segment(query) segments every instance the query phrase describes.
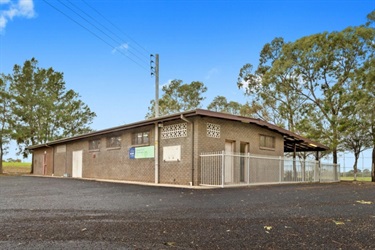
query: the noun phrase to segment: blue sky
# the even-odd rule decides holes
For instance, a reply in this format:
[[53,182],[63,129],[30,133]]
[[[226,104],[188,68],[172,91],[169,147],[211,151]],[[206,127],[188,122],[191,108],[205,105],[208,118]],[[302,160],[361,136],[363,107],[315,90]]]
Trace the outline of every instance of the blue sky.
[[[143,120],[151,99],[155,97],[154,80],[149,73],[149,53],[158,53],[160,57],[160,85],[166,84],[173,79],[180,79],[187,83],[194,81],[201,81],[207,86],[206,99],[203,104],[204,109],[216,95],[224,95],[227,99],[243,103],[247,100],[242,91],[237,89],[236,82],[240,68],[247,63],[257,65],[260,51],[264,44],[276,37],[282,37],[288,41],[293,41],[303,36],[326,31],[341,30],[348,26],[360,25],[366,22],[366,15],[375,9],[375,0],[345,0],[295,1],[211,0],[157,0],[153,1],[131,0],[61,0],[0,0],[0,73],[12,73],[12,67],[34,57],[38,60],[40,67],[52,67],[57,71],[63,72],[67,89],[73,89],[80,94],[82,99],[97,115],[92,125],[93,129],[97,130]],[[79,17],[69,9],[74,9],[88,20],[107,32],[111,38],[104,35]],[[76,23],[77,22],[102,38],[100,39]],[[120,30],[112,26],[107,20],[116,25]],[[73,23],[66,15],[75,20]]]

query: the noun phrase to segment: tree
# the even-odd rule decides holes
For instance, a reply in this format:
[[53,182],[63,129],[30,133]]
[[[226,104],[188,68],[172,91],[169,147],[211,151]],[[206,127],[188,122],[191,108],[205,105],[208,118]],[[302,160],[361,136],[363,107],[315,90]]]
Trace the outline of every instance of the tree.
[[63,73],[57,72],[51,68],[45,69],[37,67],[38,61],[34,58],[26,61],[23,66],[15,65],[13,69],[13,73],[10,77],[10,81],[11,107],[14,118],[12,123],[13,133],[13,139],[15,139],[23,156],[27,157],[28,153],[27,146],[46,143],[50,141],[65,137],[73,136],[91,131],[88,126],[96,115],[89,107],[80,100],[80,96],[72,90],[66,90],[65,83],[63,79]]
[[[194,81],[189,84],[183,84],[183,81],[175,79],[176,80],[172,80],[170,84],[163,86],[162,91],[164,92],[162,96],[159,100],[159,115],[167,115],[194,109],[201,107],[201,102],[206,98],[201,95],[207,91],[207,87],[205,87],[203,83],[198,81]],[[146,114],[146,118],[151,118],[155,116],[155,112],[154,107],[155,105],[154,100],[150,101],[151,106],[147,109],[150,111]]]
[[216,96],[213,100],[207,107],[208,110],[211,110],[217,112],[227,112],[227,108],[228,104],[226,97],[222,96]]
[[[279,102],[275,105],[281,115],[286,114],[286,119],[290,127],[294,120],[289,118],[302,114],[302,118],[298,126],[307,132],[306,136],[321,141],[330,147],[333,154],[333,162],[337,164],[337,154],[343,139],[343,135],[339,128],[346,120],[342,110],[348,105],[343,97],[350,94],[350,85],[355,84],[364,84],[353,80],[363,73],[363,68],[374,53],[374,46],[373,42],[375,35],[374,29],[366,26],[349,27],[339,32],[323,33],[307,36],[290,43],[283,43],[278,39],[274,41],[274,45],[269,45],[271,53],[266,53],[266,58],[271,60],[267,65],[256,72],[256,76],[261,77],[261,85],[255,81],[255,86],[260,89],[263,103],[268,106],[274,105],[274,101]],[[258,77],[250,76],[250,83]],[[290,103],[301,106],[289,106]],[[300,113],[295,114],[294,109]]]
[[356,125],[346,129],[344,133],[344,138],[342,143],[343,145],[343,149],[348,151],[353,152],[354,156],[353,171],[354,169],[354,180],[356,180],[358,170],[357,163],[358,165],[358,160],[360,156],[360,153],[369,148],[371,143],[371,139],[368,134],[367,130],[369,130],[367,126],[360,121],[363,121],[359,119],[350,123],[352,124],[350,125]]
[[[372,182],[375,182],[375,108],[374,110],[375,104],[375,87],[374,89],[375,81],[375,57],[373,53],[372,59],[367,61],[367,70],[365,70],[365,81],[364,79],[365,85],[364,84],[365,93],[367,94],[363,101],[362,107],[365,109],[361,109],[365,115],[366,113],[368,117],[367,121],[369,125],[369,136],[372,142],[372,165],[371,172]],[[366,25],[371,28],[371,25],[375,26],[375,10],[367,15],[368,22]],[[372,46],[375,46],[374,41]]]
[[227,113],[235,115],[247,116],[251,117],[254,113],[249,104],[247,103],[243,104],[233,101],[228,102],[225,96],[216,96],[213,100],[207,107],[208,110],[212,110],[213,111]]
[[259,66],[254,73],[252,72],[253,66],[249,64],[244,65],[241,69],[238,77],[237,86],[246,90],[246,95],[252,98],[252,107],[258,118],[278,125],[286,128],[291,131],[296,132],[298,129],[298,123],[301,119],[302,114],[301,110],[307,99],[292,89],[301,89],[300,83],[293,70],[293,65],[277,65],[277,60],[281,57],[285,43],[282,38],[275,38],[269,43],[265,44],[260,54]]
[[360,118],[359,121],[364,128],[357,126],[353,128],[357,131],[361,131],[366,140],[369,140],[368,144],[369,148],[372,148],[372,165],[371,172],[372,182],[375,182],[375,87],[374,89],[375,81],[375,54],[371,61],[368,62],[363,69],[364,73],[359,80],[364,82],[364,84],[360,86],[362,88],[357,88],[352,90],[356,95],[358,101],[355,107],[357,114]]
[[343,111],[344,116],[342,124],[339,128],[343,135],[342,145],[343,149],[354,153],[354,160],[353,166],[354,174],[354,178],[356,181],[356,175],[358,170],[357,165],[360,153],[369,148],[373,145],[374,134],[371,133],[374,126],[375,118],[375,113],[374,109],[375,105],[374,98],[375,100],[375,94],[373,87],[369,88],[368,72],[375,70],[374,65],[375,61],[370,64],[368,63],[364,64],[362,70],[365,73],[359,74],[354,78],[348,94],[343,96],[343,100],[347,104]]
[[3,173],[3,157],[7,152],[8,147],[6,146],[9,144],[11,137],[11,131],[10,124],[9,126],[11,120],[10,103],[10,99],[8,91],[8,83],[9,77],[2,74],[0,74],[0,174]]

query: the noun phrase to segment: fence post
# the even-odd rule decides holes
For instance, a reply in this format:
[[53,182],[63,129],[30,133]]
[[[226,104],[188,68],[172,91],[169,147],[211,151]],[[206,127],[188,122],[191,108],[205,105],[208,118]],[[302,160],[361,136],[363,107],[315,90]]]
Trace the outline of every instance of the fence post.
[[317,169],[316,173],[316,177],[317,177],[315,181],[317,182],[321,182],[321,172],[320,161],[319,159],[316,163],[316,171]]
[[282,181],[281,178],[282,174],[281,171],[282,173],[281,168],[281,156],[279,156],[279,183],[283,182]]
[[225,168],[224,170],[225,166],[225,151],[222,151],[222,187],[224,187],[225,181]]
[[247,157],[248,155],[247,160],[247,164],[248,174],[247,183],[249,186],[250,182],[250,154],[248,151]]
[[301,172],[302,176],[302,182],[305,182],[305,177],[306,167],[306,163],[305,158],[302,163],[301,170],[302,174]]

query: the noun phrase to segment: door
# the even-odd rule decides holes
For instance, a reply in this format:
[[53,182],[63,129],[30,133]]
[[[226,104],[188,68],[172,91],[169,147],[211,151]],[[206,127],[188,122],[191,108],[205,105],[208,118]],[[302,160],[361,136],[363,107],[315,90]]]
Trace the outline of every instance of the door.
[[225,183],[229,183],[233,182],[233,176],[234,160],[233,156],[234,150],[235,141],[226,141],[225,144]]
[[73,151],[72,164],[72,177],[78,178],[82,178],[82,151]]

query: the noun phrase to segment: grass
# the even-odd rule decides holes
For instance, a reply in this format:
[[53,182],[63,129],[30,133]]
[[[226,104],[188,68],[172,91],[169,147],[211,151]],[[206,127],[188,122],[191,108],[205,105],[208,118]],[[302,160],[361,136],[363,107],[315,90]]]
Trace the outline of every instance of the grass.
[[30,173],[31,169],[31,163],[25,162],[3,162],[3,173],[14,174],[23,174]]
[[[371,182],[371,178],[370,176],[368,177],[357,176],[357,181],[366,181]],[[352,176],[349,176],[345,177],[341,177],[339,178],[343,181],[353,181],[354,179],[354,177]]]

